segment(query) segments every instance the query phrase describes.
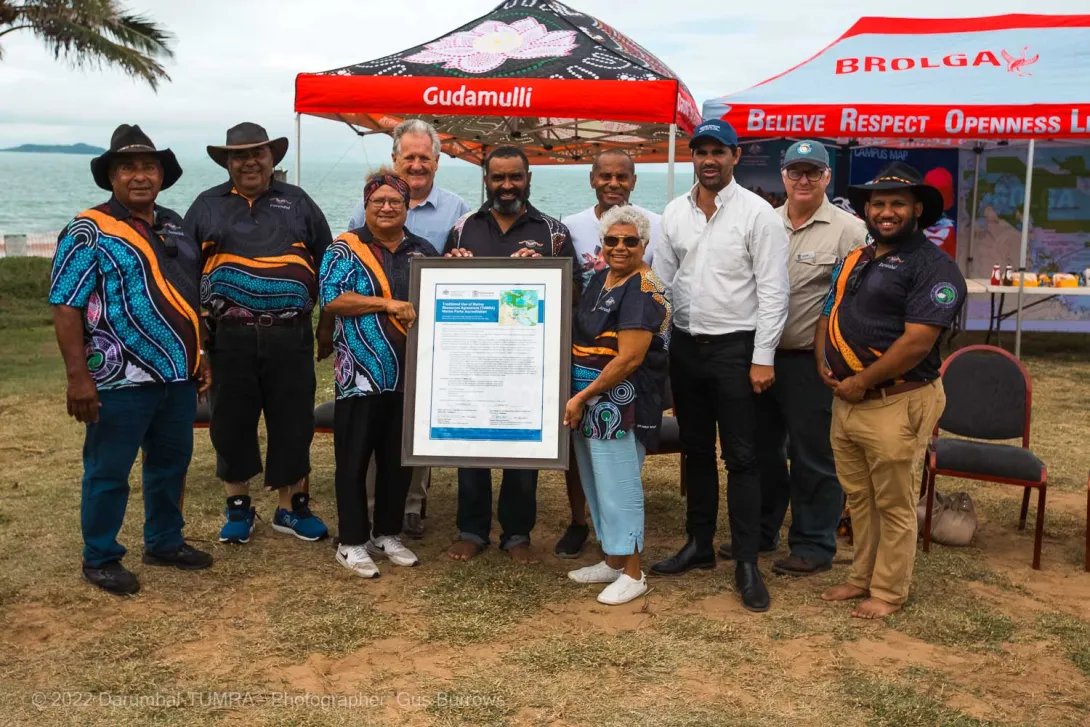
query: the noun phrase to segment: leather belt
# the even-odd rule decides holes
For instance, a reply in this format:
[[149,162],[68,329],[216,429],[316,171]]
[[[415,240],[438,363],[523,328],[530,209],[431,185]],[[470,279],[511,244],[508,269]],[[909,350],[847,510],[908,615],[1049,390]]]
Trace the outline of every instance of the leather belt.
[[262,327],[283,326],[293,326],[298,325],[300,320],[305,318],[305,316],[295,316],[284,318],[265,313],[251,318],[235,316],[225,317],[215,321],[217,325],[230,326]]
[[893,395],[912,391],[921,388],[930,384],[932,382],[905,382],[878,389],[871,389],[866,391],[864,395],[864,400],[870,400],[881,399]]

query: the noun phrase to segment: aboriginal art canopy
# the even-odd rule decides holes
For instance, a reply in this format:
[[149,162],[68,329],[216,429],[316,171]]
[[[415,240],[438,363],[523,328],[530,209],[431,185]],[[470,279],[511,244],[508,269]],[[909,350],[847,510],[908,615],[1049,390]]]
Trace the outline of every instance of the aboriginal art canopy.
[[934,145],[978,141],[1038,138],[1090,140],[1090,15],[1006,15],[980,18],[942,19],[862,18],[835,42],[805,62],[747,90],[704,103],[704,118],[726,118],[741,136],[851,139],[865,144]]
[[667,66],[635,42],[602,21],[553,0],[508,0],[491,12],[431,42],[378,59],[324,72],[296,76],[295,112],[344,121],[360,133],[387,132],[406,118],[422,118],[437,127],[448,155],[478,162],[496,144],[520,145],[534,164],[585,163],[600,150],[623,147],[638,161],[666,161],[670,124],[678,123],[678,143],[683,145],[700,120],[698,108],[687,88]]

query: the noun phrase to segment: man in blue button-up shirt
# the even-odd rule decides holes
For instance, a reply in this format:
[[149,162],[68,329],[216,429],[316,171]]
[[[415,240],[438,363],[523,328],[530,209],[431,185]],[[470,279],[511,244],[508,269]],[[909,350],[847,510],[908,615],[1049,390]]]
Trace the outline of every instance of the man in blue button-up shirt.
[[[397,175],[408,182],[410,189],[409,209],[405,226],[410,232],[428,241],[438,252],[442,252],[449,233],[457,220],[471,210],[466,202],[455,193],[442,189],[435,184],[435,174],[439,163],[440,139],[434,127],[420,119],[409,119],[397,125],[392,132],[393,142],[392,160]],[[405,507],[404,534],[419,539],[424,533],[421,514],[429,480],[429,469],[417,468],[414,472]],[[362,227],[365,221],[365,205],[361,199],[348,224],[349,231]],[[373,500],[375,468],[372,463],[367,472],[367,492],[369,500]]]
[[[406,227],[412,233],[426,239],[441,253],[450,230],[461,216],[470,211],[470,207],[460,196],[435,185],[435,174],[439,163],[440,139],[432,126],[419,119],[412,119],[400,123],[393,131],[393,150],[392,157],[396,173],[410,184],[411,197]],[[350,220],[347,230],[357,229],[364,224],[365,209],[361,199]]]

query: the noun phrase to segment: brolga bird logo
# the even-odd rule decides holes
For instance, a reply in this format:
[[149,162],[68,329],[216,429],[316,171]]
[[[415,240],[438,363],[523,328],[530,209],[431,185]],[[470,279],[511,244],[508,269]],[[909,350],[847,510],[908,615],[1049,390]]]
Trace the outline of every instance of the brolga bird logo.
[[1019,77],[1033,75],[1024,69],[1037,62],[1040,54],[1036,54],[1031,57],[1027,57],[1030,48],[1027,46],[1022,49],[1022,53],[1020,57],[1013,56],[1004,49],[1001,54],[1007,65],[1007,72],[1016,73]]

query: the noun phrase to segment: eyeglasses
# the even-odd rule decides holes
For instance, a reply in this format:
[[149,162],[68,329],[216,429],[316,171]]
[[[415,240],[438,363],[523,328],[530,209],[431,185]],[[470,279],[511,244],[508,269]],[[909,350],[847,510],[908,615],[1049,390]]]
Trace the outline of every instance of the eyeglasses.
[[787,168],[786,173],[787,177],[793,181],[798,181],[804,176],[811,182],[816,182],[820,180],[825,173],[825,169],[816,169],[812,168],[805,171],[797,168]]
[[637,248],[642,242],[638,236],[612,236],[608,235],[603,238],[604,247],[611,248],[621,244],[628,248]]
[[405,205],[403,198],[372,198],[367,204],[377,211],[388,205],[393,210],[401,210]]

